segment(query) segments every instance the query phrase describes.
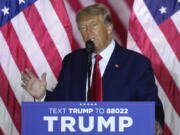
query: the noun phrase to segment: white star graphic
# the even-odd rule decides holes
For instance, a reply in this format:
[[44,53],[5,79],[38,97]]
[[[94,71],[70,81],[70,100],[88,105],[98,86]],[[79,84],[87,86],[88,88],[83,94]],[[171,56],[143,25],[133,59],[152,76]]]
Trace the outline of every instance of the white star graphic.
[[178,0],[178,3],[180,3],[180,0]]
[[158,10],[162,13],[161,14],[167,13],[166,9],[167,11],[167,7],[161,6],[162,7]]
[[19,1],[19,6],[21,3],[25,3],[25,0],[17,0]]
[[4,17],[6,14],[9,14],[9,7],[8,9],[5,5],[3,9],[0,10],[4,13]]

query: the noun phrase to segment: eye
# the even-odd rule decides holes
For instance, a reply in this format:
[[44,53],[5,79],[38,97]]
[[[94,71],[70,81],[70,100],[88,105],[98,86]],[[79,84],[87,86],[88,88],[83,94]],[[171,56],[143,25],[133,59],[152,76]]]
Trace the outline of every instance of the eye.
[[97,22],[96,24],[95,22],[90,25],[93,26],[93,27],[98,25],[97,24]]
[[87,28],[84,26],[80,26],[79,29],[81,31],[86,31]]

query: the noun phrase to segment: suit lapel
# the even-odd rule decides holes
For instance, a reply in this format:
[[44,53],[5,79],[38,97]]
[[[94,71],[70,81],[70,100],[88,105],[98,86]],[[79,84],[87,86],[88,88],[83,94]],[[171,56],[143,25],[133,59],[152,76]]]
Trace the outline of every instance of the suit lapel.
[[106,92],[111,84],[111,81],[113,81],[113,77],[117,75],[117,72],[119,72],[121,68],[122,64],[121,59],[121,49],[122,49],[116,42],[115,48],[111,56],[107,66],[104,73],[103,78],[103,92],[106,93]]
[[85,102],[86,92],[86,82],[87,78],[88,64],[88,59],[86,51],[84,51],[84,54],[82,60],[83,58],[83,62],[82,65],[78,65],[78,66],[82,66],[82,71],[79,72],[82,72],[82,79],[83,77],[82,81],[83,80],[81,85],[82,87],[81,86],[82,90],[82,97],[85,99],[83,99]]

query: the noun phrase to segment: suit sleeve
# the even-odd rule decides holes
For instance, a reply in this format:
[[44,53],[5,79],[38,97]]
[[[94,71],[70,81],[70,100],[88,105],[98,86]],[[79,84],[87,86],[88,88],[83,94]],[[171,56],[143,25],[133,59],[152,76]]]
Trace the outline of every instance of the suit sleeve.
[[58,83],[56,87],[53,91],[54,92],[46,91],[46,96],[45,101],[64,101],[68,98],[67,95],[68,97],[68,92],[70,84],[67,83],[70,83],[70,77],[68,77],[70,74],[70,67],[72,67],[68,65],[70,65],[69,55],[67,55],[64,59],[62,63],[62,69],[60,75],[58,79]]
[[138,92],[137,94],[138,100],[143,101],[155,101],[155,112],[156,120],[161,123],[162,128],[164,124],[164,113],[163,109],[162,104],[158,96],[158,91],[157,86],[156,86],[154,77],[153,72],[150,61],[148,60],[146,60],[143,66],[141,67],[143,67],[140,72],[139,77],[137,80],[136,87]]

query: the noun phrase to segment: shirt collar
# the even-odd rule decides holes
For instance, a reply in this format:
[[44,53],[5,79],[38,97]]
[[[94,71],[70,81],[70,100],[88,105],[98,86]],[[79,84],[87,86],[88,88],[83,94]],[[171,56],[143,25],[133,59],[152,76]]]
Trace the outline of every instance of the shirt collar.
[[[115,47],[115,42],[113,39],[111,42],[100,54],[103,59],[108,62],[112,54]],[[94,52],[92,55],[93,59],[94,58],[96,54]]]
[[110,58],[112,53],[113,53],[114,47],[115,49],[115,42],[113,39],[111,42],[100,54],[104,60],[109,61]]

